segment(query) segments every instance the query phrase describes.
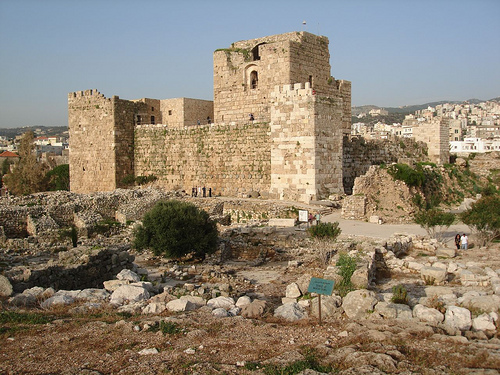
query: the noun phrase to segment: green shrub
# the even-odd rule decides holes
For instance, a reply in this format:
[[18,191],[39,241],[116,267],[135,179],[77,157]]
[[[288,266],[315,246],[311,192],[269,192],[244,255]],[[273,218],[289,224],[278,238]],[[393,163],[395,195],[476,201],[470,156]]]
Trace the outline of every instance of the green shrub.
[[343,297],[355,289],[351,281],[352,276],[357,267],[357,262],[355,257],[353,257],[346,253],[340,253],[336,265],[338,269],[338,274],[343,278],[340,282],[335,285],[335,289],[339,292],[339,294]]
[[415,187],[420,186],[423,184],[425,176],[422,170],[417,170],[412,168],[406,164],[395,164],[388,167],[388,172],[394,179],[403,181],[409,186]]
[[393,286],[392,290],[393,294],[392,299],[391,297],[391,302],[399,304],[408,304],[408,297],[407,290],[403,285],[399,284],[400,285]]
[[51,191],[64,190],[69,191],[70,187],[69,166],[68,164],[62,164],[49,171],[46,175],[48,190]]
[[147,248],[151,248],[155,255],[162,255],[168,258],[180,258],[191,253],[198,257],[203,257],[207,254],[215,252],[218,240],[218,232],[216,224],[209,216],[206,212],[189,203],[173,200],[159,201],[144,217],[142,226],[139,226],[135,233],[134,246],[139,250]]
[[129,174],[122,178],[121,183],[128,186],[129,185],[133,185],[135,182],[135,178],[133,174]]
[[339,222],[329,223],[323,223],[321,222],[316,225],[310,226],[307,230],[310,235],[315,238],[327,238],[335,240],[341,233],[341,229],[339,227]]
[[135,178],[135,182],[140,185],[146,184],[150,182],[153,182],[157,180],[157,177],[154,175],[149,175],[147,176],[138,176]]
[[484,246],[488,244],[496,238],[500,236],[500,197],[497,195],[490,195],[484,197],[472,204],[470,209],[460,214],[460,219],[477,233],[481,246]]

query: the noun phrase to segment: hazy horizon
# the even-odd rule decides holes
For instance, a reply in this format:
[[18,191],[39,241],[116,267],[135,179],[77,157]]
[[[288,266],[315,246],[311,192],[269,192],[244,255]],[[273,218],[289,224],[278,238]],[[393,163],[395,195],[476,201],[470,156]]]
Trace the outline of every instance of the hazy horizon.
[[440,101],[488,100],[499,96],[500,78],[500,24],[497,19],[500,9],[500,2],[495,0],[451,0],[408,2],[396,0],[311,1],[306,3],[298,0],[272,1],[256,0],[250,4],[226,0],[173,2],[156,0],[89,0],[82,2],[55,0],[1,0],[0,8],[0,128],[13,128],[27,126],[67,126],[67,96],[70,92],[97,88],[106,97],[117,95],[124,99],[185,97],[213,100],[213,53],[216,49],[229,47],[233,42],[294,31],[305,31],[329,37],[331,73],[335,78],[352,81],[352,106],[372,105],[383,107],[398,107]]

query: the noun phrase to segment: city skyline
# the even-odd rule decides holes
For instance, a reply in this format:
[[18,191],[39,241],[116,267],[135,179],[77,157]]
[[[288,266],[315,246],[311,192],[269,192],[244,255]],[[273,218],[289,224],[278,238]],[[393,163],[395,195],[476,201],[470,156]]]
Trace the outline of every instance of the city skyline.
[[500,26],[495,18],[500,12],[500,2],[494,0],[417,2],[356,0],[352,1],[283,1],[267,2],[260,0],[249,3],[219,0],[178,2],[151,0],[141,2],[110,0],[78,2],[19,0],[2,0],[0,4],[0,127],[41,126],[67,126],[67,93],[95,88],[107,97],[118,95],[124,99],[184,97],[213,100],[213,52],[217,49],[230,47],[232,42],[294,31],[305,31],[329,37],[331,73],[335,78],[352,81],[352,106],[375,105],[381,107],[396,107],[444,100],[457,101],[475,98],[486,100],[499,96],[500,72],[497,66],[500,59]]

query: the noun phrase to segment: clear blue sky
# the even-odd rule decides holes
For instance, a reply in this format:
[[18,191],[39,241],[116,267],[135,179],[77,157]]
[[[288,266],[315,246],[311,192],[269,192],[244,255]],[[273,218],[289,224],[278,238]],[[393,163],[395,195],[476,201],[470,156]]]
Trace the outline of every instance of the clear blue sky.
[[67,125],[67,93],[95,88],[107,97],[118,95],[123,99],[187,97],[212,100],[213,96],[213,51],[219,48],[228,48],[232,42],[288,32],[304,30],[329,37],[332,72],[334,78],[352,80],[352,105],[402,106],[440,100],[490,99],[500,95],[500,0],[226,0],[0,0],[0,127],[15,127],[31,125],[59,126]]

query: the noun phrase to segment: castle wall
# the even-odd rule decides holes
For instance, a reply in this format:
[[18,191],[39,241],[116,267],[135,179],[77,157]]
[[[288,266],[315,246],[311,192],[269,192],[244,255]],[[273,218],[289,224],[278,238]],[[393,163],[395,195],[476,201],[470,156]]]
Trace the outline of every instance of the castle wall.
[[70,151],[69,155],[71,190],[75,192],[108,191],[116,188],[116,166],[115,153],[114,104],[112,99],[106,98],[96,90],[86,90],[68,94],[68,124],[70,140]]
[[152,174],[158,177],[158,183],[168,189],[183,189],[190,193],[192,187],[201,186],[211,187],[214,194],[238,196],[256,191],[264,195],[269,191],[271,155],[270,148],[269,125],[261,123],[232,126],[218,126],[218,125],[190,127],[186,129],[174,129],[161,125],[145,125],[137,126],[135,132],[135,175],[148,175]]
[[319,96],[310,86],[308,82],[304,84],[286,85],[282,87],[276,87],[272,94],[271,119],[271,185],[270,196],[275,199],[287,199],[306,202],[327,197],[332,193],[342,192],[342,128],[341,124],[343,103],[340,98]]

